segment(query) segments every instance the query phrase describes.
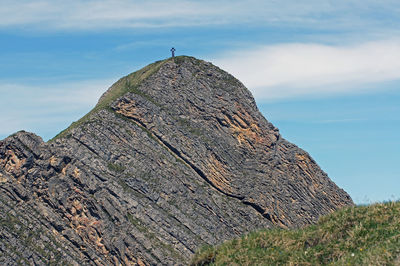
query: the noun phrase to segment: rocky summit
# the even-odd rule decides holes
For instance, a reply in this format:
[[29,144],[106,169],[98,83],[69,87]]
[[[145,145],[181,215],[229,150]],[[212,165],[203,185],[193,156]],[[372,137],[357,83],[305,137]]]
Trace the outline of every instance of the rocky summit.
[[335,185],[306,152],[284,139],[277,128],[267,121],[259,111],[251,94],[237,79],[210,63],[190,57],[182,56],[156,62],[119,80],[105,92],[94,109],[47,143],[34,134],[21,131],[0,142],[0,265],[26,264],[43,265],[53,264],[86,265],[122,265],[187,264],[196,250],[203,245],[220,243],[256,229],[273,227],[296,228],[316,222],[318,217],[353,203],[349,195]]

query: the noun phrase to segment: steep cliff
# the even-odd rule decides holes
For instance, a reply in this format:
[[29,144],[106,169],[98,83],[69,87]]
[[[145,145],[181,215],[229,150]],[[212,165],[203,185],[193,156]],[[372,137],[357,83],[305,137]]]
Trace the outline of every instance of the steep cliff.
[[106,265],[111,264],[186,264],[197,248],[205,244],[215,244],[253,230],[275,226],[293,228],[316,222],[318,217],[346,205],[351,205],[352,201],[348,194],[334,184],[307,153],[281,137],[277,128],[267,121],[258,110],[251,93],[235,78],[212,64],[189,57],[177,57],[152,64],[119,80],[101,97],[96,107],[88,114],[47,143],[33,133],[19,132],[0,142],[0,264],[32,263],[41,264],[57,263]]

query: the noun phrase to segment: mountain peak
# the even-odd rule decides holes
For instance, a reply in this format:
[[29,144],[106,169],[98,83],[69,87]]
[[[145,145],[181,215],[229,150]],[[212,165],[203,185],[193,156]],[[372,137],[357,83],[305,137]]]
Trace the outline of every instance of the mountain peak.
[[[50,246],[61,245],[65,248],[60,251],[49,249],[51,255],[70,254],[63,257],[65,263],[80,263],[75,258],[83,258],[87,264],[131,263],[144,264],[184,264],[200,245],[215,244],[259,228],[277,227],[292,228],[317,222],[318,217],[341,207],[354,204],[348,194],[336,186],[307,153],[283,138],[276,127],[267,121],[259,111],[249,90],[234,77],[210,63],[190,57],[179,56],[154,63],[119,80],[102,95],[94,109],[47,144],[30,133],[19,133],[0,142],[0,186],[6,193],[1,195],[1,210],[14,209],[15,215],[8,220],[25,224],[35,218],[34,228],[44,231]],[[23,257],[39,257],[34,246],[30,246]],[[40,236],[31,236],[41,243]],[[23,203],[23,209],[14,205]]]

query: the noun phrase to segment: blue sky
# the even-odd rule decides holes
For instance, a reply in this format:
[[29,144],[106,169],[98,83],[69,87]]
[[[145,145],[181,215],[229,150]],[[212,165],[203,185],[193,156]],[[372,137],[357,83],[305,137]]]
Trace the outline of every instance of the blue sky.
[[178,55],[189,55],[212,62],[239,78],[252,92],[264,116],[279,128],[283,136],[309,152],[333,181],[350,193],[357,204],[400,199],[400,36],[400,2],[391,0],[281,1],[232,1],[218,0],[192,1],[74,0],[68,1],[50,0],[22,1],[0,0],[0,140],[21,129],[33,132],[47,140],[92,109],[101,94],[119,78],[157,60],[169,57],[169,49],[174,45]]

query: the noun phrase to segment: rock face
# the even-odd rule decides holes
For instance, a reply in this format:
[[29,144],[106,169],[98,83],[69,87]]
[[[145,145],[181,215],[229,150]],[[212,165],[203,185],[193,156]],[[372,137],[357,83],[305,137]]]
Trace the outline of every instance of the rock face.
[[291,228],[313,223],[321,216],[343,206],[353,204],[348,194],[334,184],[307,153],[281,137],[278,130],[261,115],[250,92],[235,78],[209,63],[189,57],[178,57],[155,63],[118,81],[102,96],[94,110],[46,144],[41,138],[31,133],[19,132],[0,142],[0,264],[34,264],[111,265],[186,264],[197,248],[206,244],[215,244],[253,230],[275,226]]

